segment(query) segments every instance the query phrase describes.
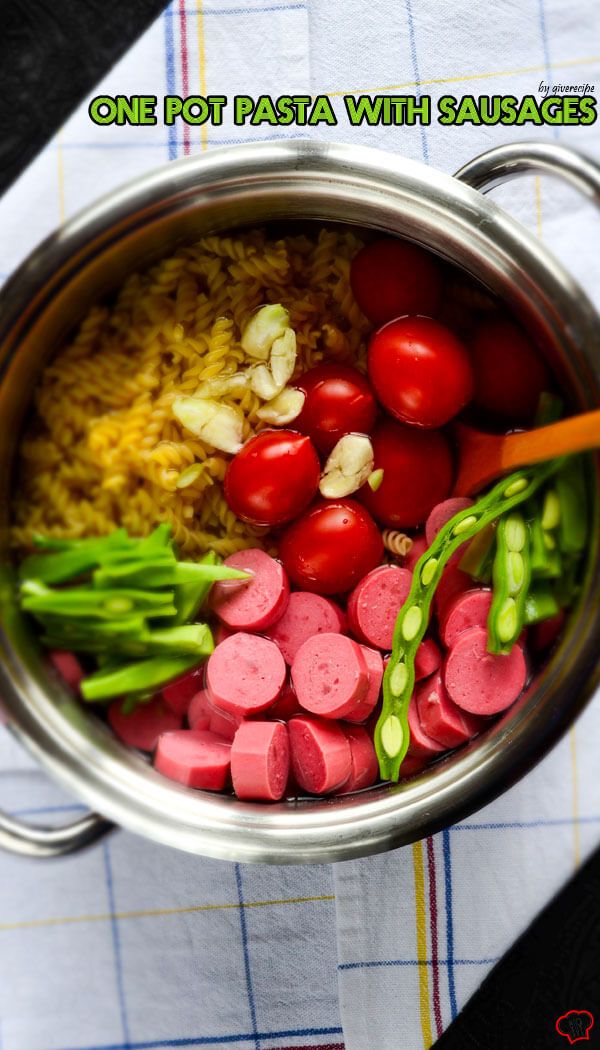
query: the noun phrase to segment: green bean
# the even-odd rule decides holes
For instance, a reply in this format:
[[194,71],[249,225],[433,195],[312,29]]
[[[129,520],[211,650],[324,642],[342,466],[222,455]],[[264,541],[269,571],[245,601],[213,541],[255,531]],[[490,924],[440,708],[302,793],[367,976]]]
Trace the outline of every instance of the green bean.
[[[198,579],[197,580],[180,583],[175,587],[175,601],[177,612],[175,620],[175,624],[183,624],[191,621],[197,616],[209,593],[212,584],[208,580]],[[215,551],[208,551],[199,563],[204,566],[214,566],[218,563]]]
[[124,530],[118,530],[106,537],[65,542],[69,546],[50,548],[53,552],[37,553],[29,556],[21,563],[20,576],[21,580],[32,578],[50,584],[62,583],[88,572],[100,565],[105,558],[111,553],[123,552],[131,554],[135,542],[130,540]]
[[578,554],[585,549],[588,533],[588,507],[584,458],[580,456],[572,456],[557,474],[555,484],[560,507],[560,521],[558,527],[558,541],[561,552],[567,554]]
[[557,615],[560,610],[559,604],[555,596],[548,585],[539,585],[530,590],[526,597],[524,621],[527,626],[532,625]]
[[536,503],[531,503],[527,509],[530,531],[530,552],[532,577],[544,579],[558,578],[562,570],[562,559],[553,533],[543,528],[541,516]]
[[488,651],[495,654],[509,652],[521,633],[525,617],[525,606],[531,575],[529,528],[522,513],[516,509],[501,518],[498,524],[496,550],[493,569],[493,599],[488,618]]
[[54,590],[33,580],[26,580],[21,586],[21,606],[25,611],[70,617],[88,617],[102,619],[116,618],[130,615],[137,612],[144,612],[159,617],[175,615],[174,598],[174,591],[148,591],[128,589],[95,590],[87,586],[73,587],[63,590]]
[[161,553],[155,556],[141,559],[137,558],[96,569],[93,574],[94,587],[101,588],[116,586],[143,586],[155,588],[181,586],[188,584],[208,583],[209,587],[215,581],[225,579],[248,579],[250,574],[225,565],[212,563],[178,562],[172,554],[170,558]]
[[[473,505],[455,516],[443,526],[430,548],[421,556],[414,569],[410,592],[398,615],[395,627],[392,653],[384,676],[382,711],[375,730],[375,743],[382,779],[396,781],[409,743],[408,708],[415,681],[414,656],[428,625],[431,602],[445,567],[451,557],[465,541],[472,540],[480,531],[507,512],[528,500],[561,465],[563,460],[554,460],[547,463],[517,472],[503,479]],[[469,518],[469,526],[462,525]]]
[[81,693],[84,700],[91,702],[112,700],[116,697],[156,691],[194,667],[200,662],[197,654],[181,656],[156,656],[133,663],[129,661],[122,665],[116,667],[112,664],[99,670],[82,681]]
[[494,556],[496,523],[492,522],[478,533],[469,544],[459,563],[459,568],[479,582],[486,583],[491,582]]

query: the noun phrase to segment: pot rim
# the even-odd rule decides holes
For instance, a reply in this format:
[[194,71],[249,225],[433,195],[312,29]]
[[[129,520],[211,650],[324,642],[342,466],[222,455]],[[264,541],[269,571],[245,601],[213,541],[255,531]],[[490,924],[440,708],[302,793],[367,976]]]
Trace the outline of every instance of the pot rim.
[[[598,611],[600,583],[597,565],[593,580],[589,571],[573,623],[535,685],[484,737],[431,767],[429,771],[400,785],[382,786],[345,798],[261,805],[184,789],[157,775],[141,758],[125,751],[99,723],[86,735],[65,717],[65,693],[30,672],[9,640],[10,623],[0,630],[1,683],[11,727],[32,753],[63,784],[110,819],[165,844],[222,859],[282,863],[315,863],[368,855],[411,842],[467,816],[515,782],[549,750],[584,705],[594,688],[596,630],[580,625]],[[77,266],[86,265],[92,245],[96,253],[141,220],[157,222],[169,202],[184,210],[210,190],[218,201],[241,185],[247,195],[284,192],[291,198],[305,186],[323,203],[335,191],[372,209],[374,228],[393,230],[389,214],[413,196],[414,212],[406,228],[433,230],[437,218],[452,216],[455,238],[465,238],[474,257],[485,248],[494,253],[499,278],[517,259],[525,274],[523,286],[515,290],[517,308],[540,287],[538,309],[563,320],[583,359],[572,366],[589,365],[582,347],[598,347],[596,386],[600,370],[600,349],[596,336],[600,321],[591,303],[570,275],[528,231],[496,205],[451,176],[377,149],[297,140],[224,147],[163,166],[102,197],[45,240],[30,255],[0,291],[0,348],[9,347],[3,364],[0,358],[0,381],[21,341],[38,321],[50,297],[67,285]],[[568,676],[563,668],[574,652],[577,658]],[[554,706],[554,695],[560,688],[560,705]]]

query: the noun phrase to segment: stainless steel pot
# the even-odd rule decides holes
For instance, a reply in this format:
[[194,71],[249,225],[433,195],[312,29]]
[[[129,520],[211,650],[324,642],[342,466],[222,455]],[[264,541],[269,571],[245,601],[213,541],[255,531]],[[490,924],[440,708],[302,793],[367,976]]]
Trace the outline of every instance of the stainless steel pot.
[[[162,778],[139,756],[123,748],[102,724],[47,676],[36,642],[15,606],[13,575],[5,543],[16,441],[41,365],[93,300],[118,283],[126,273],[169,251],[175,244],[210,231],[273,220],[303,219],[349,222],[413,239],[469,272],[503,298],[548,351],[553,368],[574,406],[587,409],[600,404],[600,318],[571,276],[526,230],[478,192],[521,172],[542,171],[564,176],[590,197],[600,202],[600,169],[585,158],[555,145],[507,146],[484,155],[452,177],[382,152],[349,146],[290,142],[234,147],[168,165],[115,192],[75,217],[34,251],[0,293],[0,493],[5,550],[1,567],[0,688],[8,723],[37,759],[68,789],[104,816],[91,815],[63,829],[33,828],[0,816],[0,845],[28,855],[47,856],[77,848],[107,830],[109,820],[155,840],[191,852],[230,860],[287,863],[336,861],[381,851],[411,842],[469,814],[520,778],[556,741],[593,692],[598,676],[600,574],[597,497],[583,592],[557,652],[527,694],[479,740],[406,784],[381,786],[352,797],[263,805],[187,790]],[[600,491],[600,463],[596,462],[595,486]]]

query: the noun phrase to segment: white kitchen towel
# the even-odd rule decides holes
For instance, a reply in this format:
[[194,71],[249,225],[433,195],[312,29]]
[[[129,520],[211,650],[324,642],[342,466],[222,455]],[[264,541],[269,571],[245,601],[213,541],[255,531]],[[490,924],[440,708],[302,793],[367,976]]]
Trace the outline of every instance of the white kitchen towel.
[[[251,1047],[258,1050],[305,1046],[354,1050],[421,1050],[448,1024],[493,964],[600,838],[600,787],[595,756],[600,730],[600,706],[597,701],[547,759],[504,797],[460,825],[422,843],[380,857],[328,867],[292,868],[245,867],[185,856],[119,832],[81,856],[41,863],[0,855],[0,1047],[4,1050],[117,1050],[180,1046]],[[439,94],[538,94],[539,83],[594,83],[600,75],[600,13],[594,0],[478,3],[460,0],[450,6],[439,0],[310,0],[174,1],[92,94],[118,94],[328,94],[340,116],[337,128],[235,127],[227,110],[221,128],[97,127],[89,120],[87,100],[0,202],[0,280],[4,279],[35,244],[66,217],[109,189],[170,159],[238,141],[300,136],[367,144],[394,151],[450,172],[479,152],[500,142],[555,139],[600,157],[598,125],[585,128],[476,127],[350,128],[343,117],[344,93],[430,93],[434,107]],[[524,178],[494,194],[566,262],[600,306],[599,219],[575,193],[547,180]],[[31,820],[66,820],[79,812],[78,802],[64,797],[4,732],[0,738],[0,806]]]

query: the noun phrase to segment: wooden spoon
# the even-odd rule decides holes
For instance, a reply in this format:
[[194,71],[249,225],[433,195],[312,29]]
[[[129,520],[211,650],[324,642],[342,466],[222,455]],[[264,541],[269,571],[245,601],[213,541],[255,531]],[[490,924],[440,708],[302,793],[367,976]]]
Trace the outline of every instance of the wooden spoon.
[[547,426],[522,432],[505,435],[488,434],[461,423],[455,424],[453,431],[458,447],[458,471],[453,494],[461,496],[471,495],[496,478],[513,469],[564,455],[600,447],[600,409],[575,416]]

